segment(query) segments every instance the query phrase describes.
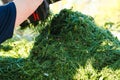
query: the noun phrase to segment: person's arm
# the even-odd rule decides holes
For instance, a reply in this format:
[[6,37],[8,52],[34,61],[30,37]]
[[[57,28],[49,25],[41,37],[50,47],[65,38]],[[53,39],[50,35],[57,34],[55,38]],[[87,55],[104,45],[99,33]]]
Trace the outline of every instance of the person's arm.
[[13,2],[15,3],[16,7],[16,19],[15,26],[18,26],[30,16],[39,6],[40,5],[42,4],[43,0],[14,0]]
[[41,4],[43,1],[44,0],[15,0],[15,1],[7,3],[7,4],[0,6],[0,44],[13,36],[14,28],[14,27],[19,25],[29,17]]

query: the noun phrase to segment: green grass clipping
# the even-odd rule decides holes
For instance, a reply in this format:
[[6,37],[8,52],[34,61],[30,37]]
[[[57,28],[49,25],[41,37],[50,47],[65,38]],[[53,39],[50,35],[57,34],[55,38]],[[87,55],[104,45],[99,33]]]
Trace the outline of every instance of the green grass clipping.
[[98,27],[95,23],[93,18],[90,16],[83,14],[79,12],[72,11],[71,9],[62,9],[60,13],[53,16],[53,17],[47,24],[40,32],[40,35],[36,37],[35,42],[30,54],[31,54],[30,58],[21,60],[21,59],[16,60],[16,64],[11,64],[10,68],[5,67],[0,69],[1,70],[0,75],[1,80],[119,80],[120,78],[120,69],[119,71],[120,65],[120,43],[118,39],[114,37],[113,36],[108,30]]

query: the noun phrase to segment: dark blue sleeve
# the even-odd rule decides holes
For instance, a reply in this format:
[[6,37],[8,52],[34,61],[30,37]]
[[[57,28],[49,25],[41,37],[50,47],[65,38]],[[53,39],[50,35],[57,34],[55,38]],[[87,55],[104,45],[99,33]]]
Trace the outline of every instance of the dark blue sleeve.
[[16,17],[16,7],[14,3],[15,2],[11,2],[2,6],[0,6],[0,44],[6,40],[12,37],[14,29]]

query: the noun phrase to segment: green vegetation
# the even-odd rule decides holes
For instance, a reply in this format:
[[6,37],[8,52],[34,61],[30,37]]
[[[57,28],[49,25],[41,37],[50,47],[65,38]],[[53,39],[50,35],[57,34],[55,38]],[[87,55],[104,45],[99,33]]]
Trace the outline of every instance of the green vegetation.
[[[0,65],[0,79],[3,80],[119,80],[120,78],[120,47],[120,43],[118,39],[112,36],[112,35],[108,30],[98,27],[95,23],[93,18],[89,16],[83,14],[79,12],[73,12],[72,10],[64,9],[60,12],[60,13],[53,16],[53,18],[50,18],[47,23],[41,25],[46,27],[42,28],[42,30],[39,30],[39,34],[36,38],[34,44],[31,42],[25,41],[21,41],[17,43],[13,42],[14,43],[9,43],[9,42],[2,46],[1,47],[0,51],[1,50],[0,54],[8,54],[3,52],[7,52],[10,54],[14,53],[12,54],[16,54],[20,51],[18,50],[21,49],[21,54],[16,57],[12,58],[12,56],[4,57],[1,56]],[[22,54],[27,54],[30,56],[26,57],[22,57]],[[29,55],[29,51],[30,51],[30,55]]]

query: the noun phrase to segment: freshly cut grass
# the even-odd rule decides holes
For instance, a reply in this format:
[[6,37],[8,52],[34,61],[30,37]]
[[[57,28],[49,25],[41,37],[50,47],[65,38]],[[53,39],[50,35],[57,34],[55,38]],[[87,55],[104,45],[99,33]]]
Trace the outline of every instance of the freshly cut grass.
[[117,38],[113,37],[111,33],[107,30],[101,28],[96,25],[93,18],[89,16],[83,14],[79,12],[75,12],[70,9],[63,9],[59,14],[53,15],[55,16],[43,25],[47,25],[41,30],[40,31],[40,36],[36,37],[34,45],[30,53],[31,55],[27,58],[29,59],[17,58],[12,58],[10,57],[3,59],[0,60],[0,79],[3,80],[119,80],[120,78],[120,48],[120,43]]
[[[103,30],[105,29],[100,28],[94,23],[94,19],[91,17],[83,14],[79,12],[74,12],[71,10],[64,9],[58,14],[54,16],[50,23],[50,24],[45,27],[37,38],[31,53],[34,58],[36,57],[36,60],[43,66],[42,71],[43,69],[43,73],[47,73],[49,75],[46,79],[52,80],[53,79],[58,80],[56,79],[63,80],[67,80],[75,78],[77,79],[77,77],[73,77],[80,71],[77,71],[78,69],[82,67],[84,68],[89,65],[85,65],[89,63],[91,63],[90,64],[96,72],[98,74],[103,68],[108,67],[111,69],[115,69],[119,67],[120,65],[118,62],[120,59],[120,42],[115,38],[112,35],[108,30]],[[79,78],[80,79],[85,79],[85,80],[94,78],[91,76],[93,76],[96,78],[94,79],[98,79],[100,78],[99,75],[94,75],[95,73],[89,72]],[[86,78],[82,78],[86,76]],[[107,79],[106,76],[105,79]],[[116,64],[115,66],[113,65]]]

